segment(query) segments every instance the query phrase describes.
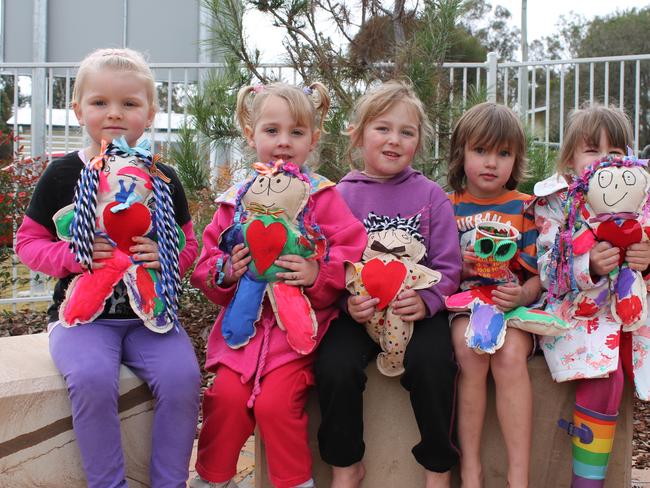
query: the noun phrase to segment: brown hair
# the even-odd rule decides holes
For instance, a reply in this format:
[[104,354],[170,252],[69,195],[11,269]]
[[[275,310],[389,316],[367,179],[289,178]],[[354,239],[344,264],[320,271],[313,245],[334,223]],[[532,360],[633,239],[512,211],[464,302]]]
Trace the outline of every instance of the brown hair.
[[84,84],[85,80],[89,73],[107,69],[130,72],[134,73],[141,77],[145,83],[150,108],[155,111],[157,108],[157,100],[154,77],[143,55],[139,52],[128,48],[118,49],[107,48],[105,49],[98,49],[89,54],[81,61],[80,66],[77,72],[73,88],[72,99],[72,104],[80,104],[83,92]]
[[266,85],[253,85],[242,87],[238,92],[236,108],[237,121],[243,134],[247,125],[253,132],[265,102],[271,96],[276,96],[286,101],[292,114],[299,125],[309,127],[313,130],[318,129],[322,131],[324,122],[330,105],[330,100],[327,90],[323,84],[316,82],[304,88],[298,87],[281,82],[278,82]]
[[362,144],[363,132],[368,124],[391,109],[396,103],[403,102],[407,104],[415,111],[418,121],[419,137],[417,149],[420,152],[434,133],[421,101],[411,86],[407,83],[395,80],[391,80],[368,92],[358,99],[353,109],[348,130],[349,142],[347,154],[351,164],[353,163],[355,150]]
[[583,139],[587,144],[598,146],[602,130],[604,129],[610,145],[620,149],[625,153],[627,146],[633,145],[633,133],[630,119],[624,111],[615,107],[609,107],[598,104],[593,104],[574,111],[570,115],[564,133],[564,138],[556,166],[557,172],[561,174],[568,174],[572,172],[572,159],[577,146]]
[[488,150],[499,149],[505,145],[516,156],[512,172],[505,186],[512,191],[526,177],[526,137],[522,124],[515,112],[506,106],[491,102],[484,102],[471,108],[463,114],[454,127],[450,144],[448,179],[448,185],[455,191],[460,192],[464,190],[466,183],[466,175],[464,169],[464,155],[466,146],[475,147],[481,146]]

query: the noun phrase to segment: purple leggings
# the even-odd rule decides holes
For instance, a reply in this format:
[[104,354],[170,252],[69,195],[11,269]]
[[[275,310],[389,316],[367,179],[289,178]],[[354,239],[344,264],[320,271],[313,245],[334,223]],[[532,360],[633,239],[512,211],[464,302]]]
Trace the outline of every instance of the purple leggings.
[[185,488],[188,475],[188,469],[196,428],[199,404],[200,372],[193,347],[184,329],[158,334],[147,329],[140,320],[99,320],[68,329],[59,324],[50,331],[49,345],[51,356],[66,382],[72,408],[73,426],[89,488],[126,488],[124,460],[121,444],[118,408],[120,362],[127,365],[137,376],[147,383],[155,399],[150,470],[151,486],[155,488]]

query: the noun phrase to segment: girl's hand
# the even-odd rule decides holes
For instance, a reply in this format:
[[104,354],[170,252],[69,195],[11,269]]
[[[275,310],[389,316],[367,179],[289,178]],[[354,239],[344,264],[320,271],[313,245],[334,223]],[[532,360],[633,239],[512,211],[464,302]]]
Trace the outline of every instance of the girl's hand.
[[221,285],[226,289],[236,282],[245,274],[248,269],[248,265],[252,258],[249,254],[249,249],[242,243],[241,243],[234,246],[228,259],[225,266],[224,278]]
[[611,244],[605,241],[598,242],[591,250],[589,258],[590,266],[590,274],[598,276],[605,276],[607,275],[618,266],[620,249],[611,245]]
[[376,311],[376,305],[380,302],[380,298],[373,298],[369,296],[362,296],[352,295],[348,297],[347,306],[349,315],[357,322],[361,324],[365,323],[370,320]]
[[277,259],[274,264],[290,271],[277,273],[278,277],[284,280],[286,284],[294,286],[311,286],[316,280],[319,270],[319,263],[315,260],[308,260],[301,256],[295,255],[284,255]]
[[113,247],[110,243],[106,238],[97,236],[94,241],[92,258],[93,260],[92,265],[92,269],[101,269],[106,265],[102,262],[98,262],[98,260],[110,259],[113,255]]
[[505,312],[509,311],[519,306],[523,305],[523,288],[521,285],[514,283],[509,283],[504,285],[500,285],[493,291],[492,296],[495,304],[500,309]]
[[417,292],[412,289],[408,289],[399,294],[393,305],[393,312],[397,315],[401,316],[402,319],[406,321],[415,321],[423,319],[426,313],[426,307],[423,300]]
[[161,266],[159,260],[159,252],[158,245],[156,242],[149,238],[141,236],[136,236],[131,239],[136,243],[134,245],[130,246],[129,251],[133,253],[133,259],[142,263],[143,267],[151,269],[160,270]]
[[644,241],[642,242],[633,244],[628,247],[626,252],[625,259],[631,269],[643,272],[650,266],[650,241]]
[[462,256],[462,261],[461,280],[464,280],[470,277],[476,276],[475,263],[477,259],[474,249],[471,247],[464,250]]

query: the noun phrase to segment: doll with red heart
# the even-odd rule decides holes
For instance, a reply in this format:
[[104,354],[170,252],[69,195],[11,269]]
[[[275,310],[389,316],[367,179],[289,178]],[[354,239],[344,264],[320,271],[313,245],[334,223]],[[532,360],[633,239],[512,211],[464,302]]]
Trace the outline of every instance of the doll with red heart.
[[[150,152],[148,140],[133,149],[121,138],[108,145],[104,142],[100,155],[89,162],[78,183],[75,202],[57,211],[53,217],[59,239],[70,242],[77,251],[79,261],[85,265],[86,271],[75,277],[67,288],[66,297],[59,310],[61,324],[69,326],[90,322],[102,313],[106,302],[120,281],[124,282],[131,307],[149,329],[161,333],[170,330],[177,322],[174,297],[180,289],[178,273],[178,250],[184,248],[184,233],[173,220],[173,205],[163,195],[170,180],[156,166],[157,158]],[[146,236],[158,241],[161,255],[161,271],[144,267],[130,250],[135,236]],[[88,236],[102,236],[113,246],[112,257],[101,260],[104,266],[94,269],[90,266],[92,242],[87,243]],[[172,249],[162,243],[161,239],[169,242]],[[91,203],[96,198],[95,206]]]
[[255,174],[239,186],[235,200],[236,215],[234,224],[223,232],[220,242],[220,248],[229,254],[234,246],[242,242],[248,247],[252,259],[247,272],[240,278],[233,300],[227,305],[222,324],[222,332],[227,344],[234,349],[247,345],[256,332],[255,325],[261,315],[264,301],[267,297],[274,312],[278,326],[286,332],[287,340],[292,348],[300,354],[309,354],[315,348],[318,324],[313,310],[301,287],[286,284],[276,273],[288,271],[273,263],[281,256],[290,254],[316,260],[326,254],[326,244],[315,223],[311,222],[311,197],[313,186],[310,178],[295,165],[279,160],[273,163],[258,163],[254,165]]
[[403,360],[406,347],[413,333],[413,322],[405,320],[393,312],[393,304],[399,294],[406,289],[427,289],[440,281],[442,274],[419,264],[426,252],[422,237],[419,232],[419,214],[408,219],[379,216],[371,212],[364,222],[368,235],[368,242],[361,261],[356,263],[346,263],[346,287],[351,293],[380,299],[375,312],[365,325],[369,336],[383,348],[376,360],[379,371],[386,376],[398,376],[404,372]]
[[[649,239],[650,226],[648,220],[648,191],[650,187],[650,178],[647,172],[647,161],[629,157],[615,157],[609,156],[592,163],[574,182],[569,189],[567,207],[569,225],[578,231],[572,242],[569,233],[560,233],[558,250],[563,254],[557,264],[560,268],[572,258],[572,254],[578,255],[589,251],[596,241],[605,241],[620,249],[618,267],[606,277],[610,285],[604,290],[599,287],[578,292],[569,282],[568,287],[576,294],[570,313],[578,319],[588,319],[596,315],[604,304],[611,303],[611,315],[622,325],[623,331],[634,331],[644,323],[648,315],[645,283],[641,272],[631,269],[625,261],[626,250],[631,245]],[[580,245],[580,235],[592,236],[590,246]]]

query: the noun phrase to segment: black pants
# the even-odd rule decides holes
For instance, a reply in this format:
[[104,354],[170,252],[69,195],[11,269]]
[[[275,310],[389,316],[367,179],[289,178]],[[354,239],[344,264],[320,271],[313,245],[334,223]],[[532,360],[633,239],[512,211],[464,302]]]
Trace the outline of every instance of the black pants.
[[[363,394],[367,378],[365,371],[368,364],[380,351],[379,346],[368,336],[363,325],[357,323],[343,312],[340,317],[332,322],[318,350],[319,355],[315,365],[316,380],[322,419],[318,434],[320,453],[323,460],[333,466],[346,467],[362,460],[365,449],[363,438]],[[454,359],[449,326],[446,312],[441,312],[431,318],[416,322],[413,335],[406,350],[404,363],[405,371],[400,383],[410,394],[410,400],[422,440],[411,450],[417,461],[429,471],[446,472],[458,462],[455,427],[455,399],[458,367]]]

